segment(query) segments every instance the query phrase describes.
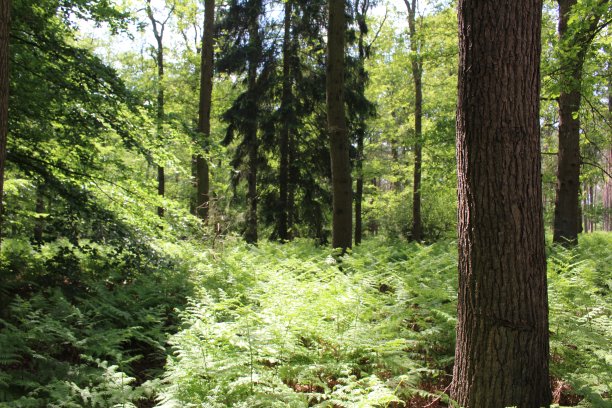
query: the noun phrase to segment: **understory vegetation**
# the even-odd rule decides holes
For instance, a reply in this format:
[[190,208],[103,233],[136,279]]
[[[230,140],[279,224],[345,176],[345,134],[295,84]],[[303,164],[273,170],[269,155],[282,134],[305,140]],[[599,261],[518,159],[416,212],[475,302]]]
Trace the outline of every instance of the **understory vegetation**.
[[[286,244],[262,242],[257,247],[230,238],[205,248],[186,241],[152,243],[145,247],[113,252],[101,244],[61,241],[35,246],[24,240],[8,239],[2,244],[2,302],[10,307],[2,309],[0,324],[0,400],[3,407],[396,407],[453,406],[446,395],[453,364],[456,305],[456,244],[450,240],[427,245],[371,237],[342,258],[327,248],[315,246],[309,239]],[[597,233],[582,236],[580,245],[572,250],[550,245],[548,260],[552,379],[555,402],[562,406],[609,407],[612,384],[612,280],[610,272],[612,239],[609,234]]]

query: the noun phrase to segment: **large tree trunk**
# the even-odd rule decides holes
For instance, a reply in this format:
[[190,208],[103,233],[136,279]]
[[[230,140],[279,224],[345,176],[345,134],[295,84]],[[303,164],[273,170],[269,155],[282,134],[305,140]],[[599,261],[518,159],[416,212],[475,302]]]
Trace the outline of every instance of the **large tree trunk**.
[[459,283],[457,336],[452,394],[461,406],[468,408],[493,408],[515,406],[522,408],[537,408],[550,405],[551,399],[548,366],[549,349],[546,270],[541,178],[539,117],[541,0],[458,0],[460,51],[457,126]]
[[8,126],[9,85],[9,58],[10,54],[9,47],[10,25],[11,15],[11,0],[0,0],[0,242],[1,244],[2,234],[3,204],[4,180]]
[[279,186],[278,238],[282,241],[286,241],[290,239],[289,230],[289,174],[289,153],[290,131],[292,127],[292,121],[294,117],[292,114],[294,108],[292,102],[291,54],[292,50],[291,31],[292,1],[286,1],[284,7],[284,27],[283,50],[283,79],[281,105],[282,124],[279,143],[280,151]]
[[423,102],[422,79],[422,62],[419,52],[418,41],[416,31],[416,12],[418,0],[404,0],[408,10],[408,19],[410,36],[411,60],[411,65],[413,78],[415,89],[415,111],[414,115],[415,125],[414,164],[413,193],[413,206],[411,238],[416,241],[421,241],[423,237],[421,210],[421,179],[422,157],[422,108]]
[[328,128],[330,139],[330,151],[332,174],[333,209],[332,242],[333,247],[345,250],[352,247],[352,188],[349,149],[350,145],[346,127],[344,96],[345,25],[345,0],[328,0],[329,20],[327,54],[327,106]]
[[248,61],[248,97],[249,111],[252,115],[248,119],[248,123],[245,137],[248,151],[248,163],[247,180],[248,184],[245,240],[249,243],[256,243],[258,239],[257,196],[258,142],[257,136],[258,124],[258,107],[256,91],[257,75],[257,68],[261,57],[262,41],[260,37],[258,20],[262,10],[262,0],[254,0],[249,10],[249,29],[250,47]]
[[[556,197],[555,201],[553,242],[565,245],[572,245],[577,243],[578,235],[582,226],[579,194],[580,186],[580,120],[578,114],[581,101],[581,89],[583,66],[586,55],[601,15],[599,11],[595,12],[588,27],[578,32],[569,29],[569,22],[572,8],[578,0],[558,0],[559,8],[559,21],[558,28],[560,44],[562,51],[560,78],[561,90],[559,98],[559,140]],[[604,4],[609,0],[603,0]]]
[[[214,24],[215,0],[205,0],[205,11],[204,28],[202,40],[201,61],[200,94],[199,110],[198,131],[203,139],[200,147],[204,152],[208,151],[208,145],[210,141],[210,132],[211,126],[210,121],[213,84],[214,42]],[[198,154],[196,160],[196,215],[203,220],[207,220],[209,213],[209,192],[210,186],[208,162],[202,154]]]

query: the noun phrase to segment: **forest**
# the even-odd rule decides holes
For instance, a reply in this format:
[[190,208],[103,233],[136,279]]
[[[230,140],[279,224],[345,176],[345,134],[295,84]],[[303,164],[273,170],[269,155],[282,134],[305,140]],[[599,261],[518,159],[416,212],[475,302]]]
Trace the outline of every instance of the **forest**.
[[189,407],[522,408],[559,407],[612,408],[612,2],[605,0],[0,0],[0,407],[175,408]]

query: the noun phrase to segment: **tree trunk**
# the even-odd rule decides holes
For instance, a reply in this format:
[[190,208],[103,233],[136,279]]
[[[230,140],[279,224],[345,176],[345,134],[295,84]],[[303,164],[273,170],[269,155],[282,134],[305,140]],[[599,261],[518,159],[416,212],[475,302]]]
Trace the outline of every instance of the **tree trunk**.
[[[366,112],[359,112],[356,132],[357,146],[357,153],[355,161],[356,173],[357,178],[356,182],[355,199],[355,226],[354,237],[355,245],[359,245],[362,241],[363,224],[362,219],[363,185],[364,185],[363,174],[364,148],[364,142],[366,131]],[[367,0],[361,2],[357,1],[355,5],[357,22],[359,27],[358,48],[358,74],[357,91],[361,98],[365,99],[365,89],[367,78],[365,67],[365,62],[367,57],[364,39],[367,34],[368,30],[366,18],[368,10],[371,5],[369,1]]]
[[[210,132],[211,126],[210,122],[213,84],[214,44],[214,24],[215,0],[205,0],[205,14],[203,35],[202,39],[201,62],[200,93],[198,131],[203,139],[201,147],[202,151],[207,153],[210,140]],[[209,166],[207,161],[203,154],[198,154],[196,160],[196,215],[203,220],[207,220],[209,213],[209,191],[210,187],[209,172]]]
[[[145,9],[152,26],[154,36],[157,42],[156,55],[155,53],[156,60],[158,81],[157,98],[157,135],[160,140],[163,136],[164,106],[164,91],[163,87],[164,73],[164,62],[163,39],[164,31],[167,20],[161,23],[154,17],[151,5],[151,0],[147,0]],[[157,170],[158,190],[158,194],[163,198],[165,194],[165,174],[163,166],[158,165]],[[160,217],[164,217],[164,208],[160,205],[156,210]],[[173,11],[171,10],[168,15],[168,18]]]
[[355,245],[361,244],[362,240],[362,213],[363,191],[364,180],[363,177],[363,166],[364,144],[364,129],[358,129],[357,140],[357,149],[356,170],[357,174],[355,198],[355,238],[354,236]]
[[245,239],[248,243],[257,243],[258,239],[257,198],[257,178],[258,156],[258,142],[257,138],[258,122],[258,109],[256,89],[257,75],[257,68],[260,61],[262,46],[262,41],[260,37],[258,20],[262,10],[262,0],[254,0],[252,5],[249,9],[249,29],[250,47],[248,61],[248,95],[249,112],[251,112],[251,116],[248,120],[247,128],[245,137],[247,142],[248,156],[248,170],[247,179],[248,183],[246,224]]
[[[604,175],[603,199],[603,231],[612,231],[612,177],[608,176],[609,174],[612,174],[612,145],[607,148],[605,160],[606,161],[607,175]],[[609,117],[612,121],[612,62],[608,62],[609,77],[608,84],[608,109]]]
[[45,207],[44,192],[45,187],[44,183],[41,181],[37,183],[36,193],[35,212],[38,216],[35,221],[34,230],[34,242],[39,246],[43,244],[43,236],[45,221],[42,215],[45,211]]
[[291,122],[293,118],[292,112],[294,108],[292,104],[291,55],[292,48],[291,39],[291,29],[292,1],[286,1],[284,7],[284,27],[283,50],[283,79],[281,103],[282,126],[280,136],[279,196],[278,229],[279,240],[286,241],[290,239],[289,232],[289,189],[289,152],[290,130],[292,126]]
[[575,245],[578,240],[578,234],[581,230],[581,221],[579,192],[580,188],[580,120],[578,114],[581,101],[581,89],[583,64],[594,33],[600,18],[598,12],[592,17],[590,26],[583,31],[576,32],[569,29],[569,23],[572,8],[578,0],[558,0],[559,8],[559,21],[558,28],[560,43],[562,50],[560,82],[561,88],[559,99],[559,138],[557,180],[553,232],[553,242],[565,245]]
[[422,65],[416,32],[416,12],[418,0],[404,1],[408,9],[408,19],[410,36],[411,60],[411,65],[413,78],[415,89],[415,112],[414,116],[415,124],[414,165],[413,192],[412,234],[412,239],[418,242],[423,239],[421,208],[421,179],[422,157],[422,107],[423,103],[422,80]]
[[333,247],[345,250],[352,247],[352,189],[349,150],[350,145],[346,125],[344,98],[344,69],[345,47],[345,5],[344,0],[328,0],[329,20],[327,54],[327,78],[326,82],[328,129],[330,137],[330,151],[332,175],[333,210],[332,241]]
[[549,405],[551,401],[548,366],[549,346],[545,247],[542,199],[539,119],[541,0],[517,0],[500,2],[496,0],[458,0],[460,50],[457,124],[459,284],[457,336],[452,394],[461,406],[468,408],[496,408],[501,407],[538,408]]
[[6,155],[6,150],[8,130],[9,81],[9,65],[10,55],[9,44],[11,12],[11,0],[0,0],[0,244],[2,239],[2,224],[4,207],[3,206],[4,179]]

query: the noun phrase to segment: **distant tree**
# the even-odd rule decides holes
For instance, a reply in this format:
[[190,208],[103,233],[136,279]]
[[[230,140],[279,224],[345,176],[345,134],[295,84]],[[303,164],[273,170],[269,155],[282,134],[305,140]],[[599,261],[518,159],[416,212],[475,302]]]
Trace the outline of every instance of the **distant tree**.
[[545,247],[542,202],[539,109],[542,0],[458,0],[460,50],[457,125],[459,283],[457,337],[452,395],[463,408],[507,407],[536,408],[550,405],[551,395],[548,366],[549,344]]
[[345,56],[345,36],[346,24],[344,0],[328,0],[328,6],[329,10],[327,60],[327,104],[328,126],[330,141],[330,151],[332,174],[332,209],[333,213],[332,238],[332,247],[345,250],[352,247],[352,189],[349,151],[350,147],[346,124],[344,94]]
[[418,0],[404,0],[408,13],[408,20],[410,40],[411,61],[411,65],[415,94],[414,99],[415,103],[414,120],[415,141],[414,146],[414,166],[412,220],[411,238],[416,241],[421,241],[423,238],[423,230],[421,212],[421,186],[422,164],[422,123],[423,101],[422,72],[422,58],[420,54],[419,39],[419,35],[416,28],[416,15],[418,7]]
[[365,96],[366,87],[368,83],[368,75],[364,66],[370,53],[370,45],[366,43],[365,39],[369,31],[367,20],[368,12],[375,2],[368,0],[356,0],[354,4],[354,21],[356,22],[358,31],[356,40],[357,54],[353,62],[355,72],[348,72],[349,80],[347,85],[349,97],[347,101],[351,131],[356,148],[354,163],[356,174],[356,183],[354,199],[355,203],[355,220],[354,237],[355,245],[359,245],[362,240],[363,226],[362,220],[363,216],[362,211],[364,184],[363,168],[365,157],[364,145],[367,129],[367,119],[375,115],[375,107]]
[[[155,59],[157,67],[157,78],[158,82],[157,93],[157,111],[156,116],[157,122],[158,138],[161,138],[163,134],[163,123],[165,115],[164,110],[164,52],[163,41],[166,25],[173,12],[174,8],[170,9],[164,21],[159,21],[155,16],[151,7],[151,0],[147,0],[145,9],[151,25],[156,42],[155,55]],[[157,177],[158,181],[158,194],[163,198],[165,194],[165,177],[164,166],[158,164],[158,173]],[[158,206],[158,216],[163,217],[164,213],[164,207]]]
[[279,143],[280,157],[279,176],[279,206],[277,227],[278,229],[278,238],[282,241],[290,240],[290,209],[292,205],[290,202],[290,187],[289,183],[290,163],[290,154],[293,149],[291,141],[291,134],[295,125],[295,112],[293,90],[293,81],[292,69],[295,69],[293,62],[295,58],[296,48],[292,33],[292,29],[293,1],[289,0],[284,2],[283,44],[282,91],[280,112],[282,119],[281,129]]
[[[200,95],[199,109],[198,130],[203,138],[202,142],[200,146],[205,152],[210,141],[211,131],[211,108],[213,84],[214,40],[215,0],[205,0],[205,10],[204,27],[202,39],[201,60]],[[208,218],[209,208],[209,191],[210,187],[209,174],[209,168],[207,160],[203,154],[198,154],[196,160],[196,186],[197,190],[196,209],[196,213],[199,218],[205,220]]]
[[599,21],[604,9],[608,6],[609,0],[589,0],[583,18],[577,18],[571,23],[572,16],[577,12],[578,0],[558,0],[559,8],[559,22],[558,27],[560,46],[559,45],[560,81],[561,91],[559,95],[559,137],[557,179],[554,220],[554,230],[553,241],[564,245],[577,243],[578,235],[581,229],[580,195],[580,168],[581,164],[580,149],[580,123],[579,112],[581,101],[581,88],[584,62],[591,43],[596,34]]
[[9,61],[10,57],[9,44],[11,16],[11,0],[0,0],[0,243],[2,238],[2,220],[3,206],[4,178],[8,129],[9,82]]

